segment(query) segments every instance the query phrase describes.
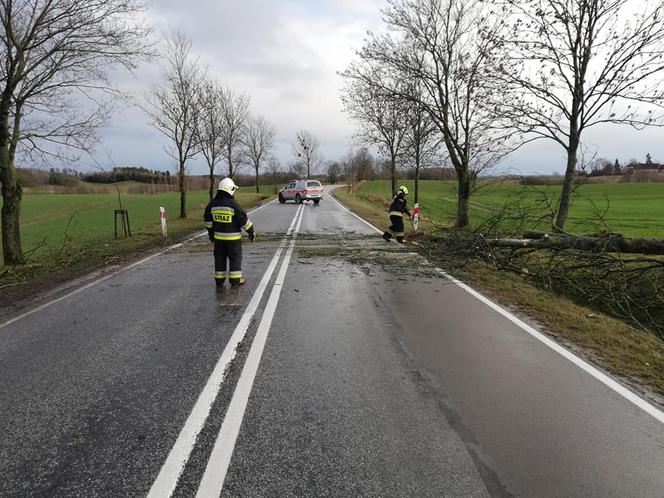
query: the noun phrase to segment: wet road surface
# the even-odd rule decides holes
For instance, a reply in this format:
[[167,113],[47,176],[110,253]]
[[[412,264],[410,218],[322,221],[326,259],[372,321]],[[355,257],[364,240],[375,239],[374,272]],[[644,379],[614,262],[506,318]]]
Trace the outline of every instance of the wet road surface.
[[271,203],[250,214],[258,233],[257,243],[244,245],[246,287],[214,292],[211,249],[203,236],[0,328],[0,496],[290,496],[664,496],[664,422],[597,379],[446,278],[403,247],[385,243],[377,232],[327,196],[319,206]]

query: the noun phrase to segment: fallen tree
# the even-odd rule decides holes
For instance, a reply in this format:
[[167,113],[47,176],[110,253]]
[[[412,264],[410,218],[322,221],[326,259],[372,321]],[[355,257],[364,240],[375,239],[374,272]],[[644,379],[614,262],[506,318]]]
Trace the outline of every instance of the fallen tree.
[[618,234],[593,237],[589,236],[577,236],[566,234],[551,234],[543,232],[526,232],[523,239],[501,238],[487,239],[486,244],[492,247],[515,248],[550,249],[572,249],[597,253],[610,252],[632,254],[657,255],[664,255],[664,240],[637,238],[626,238]]
[[[656,256],[657,244],[643,244],[641,239],[628,239],[618,236],[591,237],[540,233],[524,233],[529,239],[501,238],[499,233],[483,230],[468,232],[452,230],[441,230],[421,242],[433,258],[443,261],[451,268],[460,267],[473,261],[481,261],[497,271],[517,274],[526,281],[555,294],[623,320],[644,331],[650,331],[664,341],[664,258]],[[638,253],[629,255],[615,247],[630,248]]]

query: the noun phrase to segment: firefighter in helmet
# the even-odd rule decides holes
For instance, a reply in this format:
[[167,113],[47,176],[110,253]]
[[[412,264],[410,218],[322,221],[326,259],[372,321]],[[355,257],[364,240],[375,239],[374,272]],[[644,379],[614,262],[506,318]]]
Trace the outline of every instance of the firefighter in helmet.
[[384,232],[383,237],[386,241],[390,241],[393,236],[396,238],[397,242],[402,243],[404,242],[404,223],[403,218],[404,214],[410,217],[411,215],[407,207],[406,197],[408,194],[408,188],[402,185],[398,189],[390,206],[389,215],[391,223],[391,226]]
[[234,199],[234,194],[238,188],[231,178],[224,178],[220,183],[215,198],[207,205],[204,215],[205,228],[207,228],[210,241],[214,243],[215,275],[216,288],[223,288],[226,279],[227,267],[227,259],[229,264],[229,278],[231,286],[239,286],[246,282],[242,274],[241,264],[242,260],[242,250],[241,233],[244,229],[252,242],[256,239],[252,223],[245,212]]

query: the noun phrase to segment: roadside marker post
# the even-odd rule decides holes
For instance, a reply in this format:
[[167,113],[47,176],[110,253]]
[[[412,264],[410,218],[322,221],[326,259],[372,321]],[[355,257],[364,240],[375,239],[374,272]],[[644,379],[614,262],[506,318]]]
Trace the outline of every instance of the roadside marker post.
[[160,216],[161,224],[162,234],[165,238],[167,235],[167,226],[166,211],[164,207],[160,207]]
[[413,213],[413,228],[415,233],[417,233],[419,225],[419,214],[420,212],[419,203],[414,204]]

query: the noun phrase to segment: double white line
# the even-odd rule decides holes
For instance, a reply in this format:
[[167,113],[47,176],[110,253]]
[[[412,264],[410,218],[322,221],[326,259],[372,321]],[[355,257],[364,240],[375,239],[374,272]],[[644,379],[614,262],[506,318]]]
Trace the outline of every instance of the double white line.
[[148,494],[148,498],[157,498],[170,497],[173,493],[180,477],[195,445],[198,435],[204,426],[226,376],[227,369],[235,357],[238,344],[244,339],[252,318],[255,314],[286,245],[289,244],[286,254],[274,283],[255,337],[217,438],[196,497],[218,497],[221,492],[244,415],[248,400],[277,306],[304,212],[301,203],[287,231],[287,237],[283,239],[258,286],[252,298],[200,395]]

